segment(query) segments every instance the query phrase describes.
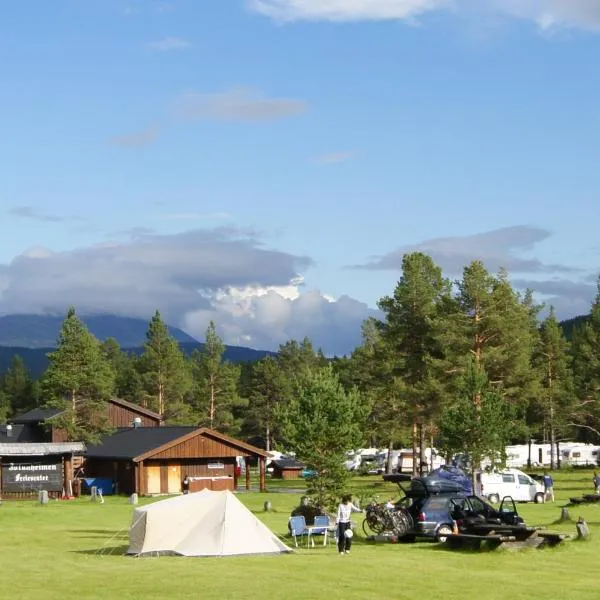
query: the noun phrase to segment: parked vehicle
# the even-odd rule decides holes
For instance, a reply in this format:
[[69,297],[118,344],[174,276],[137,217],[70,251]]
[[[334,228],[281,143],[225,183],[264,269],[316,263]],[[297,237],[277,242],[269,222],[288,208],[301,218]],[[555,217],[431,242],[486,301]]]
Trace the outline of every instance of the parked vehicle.
[[[523,523],[518,515],[511,498],[504,499],[499,509],[496,509],[483,499],[472,494],[471,490],[467,490],[456,480],[433,478],[415,478],[402,474],[384,475],[384,480],[396,482],[405,495],[392,510],[402,514],[402,519],[392,515],[389,519],[374,511],[373,516],[377,516],[380,522],[388,524],[398,536],[400,541],[411,542],[417,537],[427,537],[442,542],[452,533],[455,527],[462,526],[465,520],[477,519],[509,525]],[[365,525],[369,526],[368,518]],[[379,513],[384,509],[378,508]]]
[[504,470],[490,473],[484,472],[478,474],[477,478],[480,494],[493,503],[498,503],[500,499],[506,496],[511,496],[516,502],[528,502],[543,503],[545,499],[545,491],[543,483],[535,480],[530,476],[523,472],[517,469],[506,469]]

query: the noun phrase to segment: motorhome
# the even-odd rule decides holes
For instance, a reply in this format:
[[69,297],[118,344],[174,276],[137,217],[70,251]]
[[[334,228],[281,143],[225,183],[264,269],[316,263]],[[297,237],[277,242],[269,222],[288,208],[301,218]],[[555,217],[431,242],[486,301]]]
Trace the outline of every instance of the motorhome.
[[479,494],[494,503],[500,502],[503,497],[508,496],[519,502],[528,502],[543,503],[545,499],[545,490],[543,484],[535,480],[525,473],[517,469],[508,468],[500,471],[484,472],[477,473],[477,481]]

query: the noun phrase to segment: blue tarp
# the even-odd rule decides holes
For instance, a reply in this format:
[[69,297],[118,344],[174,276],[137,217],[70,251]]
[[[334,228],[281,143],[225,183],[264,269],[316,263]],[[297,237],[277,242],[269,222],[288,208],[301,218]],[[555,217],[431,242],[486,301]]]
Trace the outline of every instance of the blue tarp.
[[84,481],[88,489],[95,487],[104,495],[112,495],[114,491],[114,483],[112,479],[108,478],[85,478]]
[[423,478],[428,486],[435,486],[436,482],[441,482],[450,481],[461,486],[467,494],[473,494],[473,486],[471,477],[459,468],[454,466],[444,466],[433,471]]

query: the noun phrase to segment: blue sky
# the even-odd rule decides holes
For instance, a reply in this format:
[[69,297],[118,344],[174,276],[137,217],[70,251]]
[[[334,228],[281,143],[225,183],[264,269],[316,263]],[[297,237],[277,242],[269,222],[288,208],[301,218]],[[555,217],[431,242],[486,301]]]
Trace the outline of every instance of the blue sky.
[[58,0],[52,3],[26,0],[3,7],[0,31],[3,82],[0,97],[2,120],[0,202],[2,241],[0,252],[0,312],[61,312],[72,302],[83,312],[107,311],[146,317],[158,306],[171,321],[199,338],[212,317],[228,342],[272,349],[288,338],[310,335],[331,354],[349,351],[360,339],[360,323],[396,284],[402,253],[419,248],[432,254],[448,275],[455,278],[469,261],[481,257],[492,271],[506,265],[517,286],[532,286],[565,317],[588,311],[600,265],[595,218],[599,192],[600,86],[600,3],[590,0],[191,0],[152,2]]

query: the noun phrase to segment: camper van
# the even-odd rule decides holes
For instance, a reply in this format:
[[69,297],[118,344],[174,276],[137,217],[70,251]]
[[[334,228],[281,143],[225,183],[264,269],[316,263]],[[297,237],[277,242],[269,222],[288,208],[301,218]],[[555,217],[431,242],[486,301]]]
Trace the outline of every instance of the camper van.
[[480,495],[489,499],[491,503],[496,503],[506,496],[511,496],[515,501],[522,502],[529,502],[542,503],[545,499],[545,492],[543,484],[533,479],[528,475],[517,469],[505,469],[505,470],[494,472],[482,472],[476,475],[479,486]]

